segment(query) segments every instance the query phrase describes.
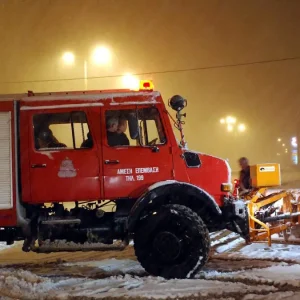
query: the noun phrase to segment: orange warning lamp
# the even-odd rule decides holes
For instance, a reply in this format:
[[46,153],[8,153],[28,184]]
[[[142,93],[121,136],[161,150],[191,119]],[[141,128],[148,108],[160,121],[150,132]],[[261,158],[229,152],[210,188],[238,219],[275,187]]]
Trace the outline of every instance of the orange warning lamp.
[[140,91],[146,90],[151,91],[155,90],[154,89],[154,86],[152,81],[150,80],[141,80],[140,83],[140,89],[139,87]]

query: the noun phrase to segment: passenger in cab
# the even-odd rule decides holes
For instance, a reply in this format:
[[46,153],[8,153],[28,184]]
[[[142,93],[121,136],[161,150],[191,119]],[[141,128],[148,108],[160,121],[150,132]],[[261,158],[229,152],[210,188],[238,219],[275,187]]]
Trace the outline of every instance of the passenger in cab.
[[38,143],[39,149],[44,148],[62,148],[66,147],[66,145],[62,143],[58,142],[58,141],[54,136],[52,132],[49,128],[44,128],[40,130],[38,134]]
[[130,145],[129,140],[126,134],[125,133],[127,129],[127,119],[122,117],[118,119],[119,120],[117,132],[119,135],[119,145]]
[[92,148],[93,146],[93,142],[90,132],[88,132],[87,135],[87,139],[84,141],[83,142],[81,145],[81,148]]

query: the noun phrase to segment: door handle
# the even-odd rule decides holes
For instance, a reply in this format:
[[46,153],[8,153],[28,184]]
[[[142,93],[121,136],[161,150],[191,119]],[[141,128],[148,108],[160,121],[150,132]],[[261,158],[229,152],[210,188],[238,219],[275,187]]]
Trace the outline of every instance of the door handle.
[[105,164],[119,164],[119,160],[105,160]]
[[32,163],[31,168],[46,168],[47,165],[45,164],[33,164]]

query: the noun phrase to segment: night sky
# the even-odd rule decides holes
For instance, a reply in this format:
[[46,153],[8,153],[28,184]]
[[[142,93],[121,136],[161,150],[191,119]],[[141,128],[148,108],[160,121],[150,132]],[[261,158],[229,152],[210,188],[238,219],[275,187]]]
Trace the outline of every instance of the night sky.
[[[83,77],[83,60],[88,60],[92,49],[98,45],[105,45],[112,50],[112,63],[104,67],[88,65],[88,76],[107,76],[128,73],[151,73],[139,78],[143,79],[153,79],[155,88],[161,92],[166,102],[173,94],[180,94],[188,99],[187,116],[185,128],[189,148],[228,158],[233,169],[237,168],[237,158],[242,155],[248,156],[252,163],[263,162],[274,162],[285,155],[282,147],[276,140],[280,136],[289,146],[289,139],[296,134],[300,108],[300,59],[277,62],[179,72],[164,72],[169,71],[236,64],[296,57],[300,57],[300,1],[250,0],[205,1],[197,0],[50,0],[0,0],[0,33],[1,39],[0,56],[0,93],[22,93],[32,89],[37,92],[46,91],[79,90],[84,89],[83,80],[67,80],[19,83],[25,81],[79,78]],[[229,113],[248,126],[243,134],[228,133],[218,120]],[[120,88],[120,77],[88,80],[88,89]],[[64,51],[72,51],[76,56],[76,63],[73,67],[63,65],[61,58]]]

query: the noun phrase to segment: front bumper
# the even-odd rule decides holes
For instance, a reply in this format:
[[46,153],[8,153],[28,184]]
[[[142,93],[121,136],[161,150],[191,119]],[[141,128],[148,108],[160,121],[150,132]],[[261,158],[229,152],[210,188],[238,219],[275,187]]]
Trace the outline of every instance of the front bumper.
[[225,219],[226,224],[225,228],[229,230],[235,232],[239,234],[248,242],[250,241],[249,224],[248,209],[246,203],[242,200],[229,197],[230,198],[224,198],[224,205],[222,210],[223,214],[223,218]]

